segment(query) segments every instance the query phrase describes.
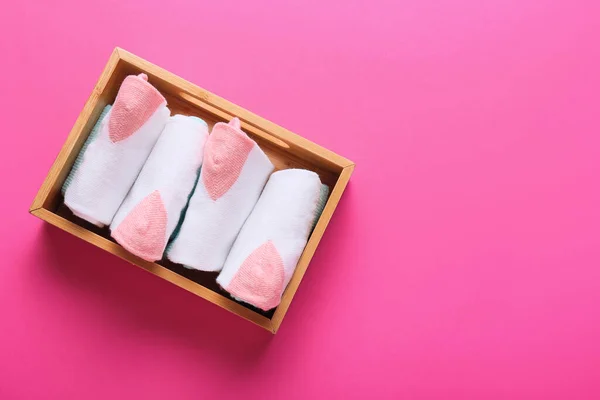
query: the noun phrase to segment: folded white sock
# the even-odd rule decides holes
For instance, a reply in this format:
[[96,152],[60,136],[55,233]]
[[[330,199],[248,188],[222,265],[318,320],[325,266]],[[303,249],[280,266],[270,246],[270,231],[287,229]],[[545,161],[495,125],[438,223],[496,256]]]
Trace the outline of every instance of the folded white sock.
[[113,238],[126,249],[132,253],[148,261],[155,261],[161,259],[167,243],[179,220],[183,209],[194,186],[203,158],[204,145],[208,136],[208,127],[204,121],[195,117],[176,115],[169,118],[162,133],[135,182],[116,214],[110,226]]
[[158,138],[170,113],[163,96],[148,82],[145,73],[138,76],[129,76],[123,81],[114,104],[102,122],[96,138],[90,142],[66,190],[64,202],[76,215],[99,226],[110,224],[114,216],[135,180]]
[[216,281],[235,298],[255,306],[266,311],[275,307],[279,304],[283,292],[291,278],[311,232],[322,211],[328,196],[329,189],[326,185],[322,185],[317,174],[311,171],[296,169],[288,169],[273,173],[267,183],[261,196],[238,236],[228,256],[223,269]]
[[240,128],[240,121],[235,117],[229,124],[216,123],[205,145],[204,160],[197,186],[191,198],[179,233],[167,250],[167,257],[173,262],[182,264],[189,268],[206,271],[217,271],[221,270],[231,246],[243,224],[254,206],[266,182],[274,167],[262,150]]

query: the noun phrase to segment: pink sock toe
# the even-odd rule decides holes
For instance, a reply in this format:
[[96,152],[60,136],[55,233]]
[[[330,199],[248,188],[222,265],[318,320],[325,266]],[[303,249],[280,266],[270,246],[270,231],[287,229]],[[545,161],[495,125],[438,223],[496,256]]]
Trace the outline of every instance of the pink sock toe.
[[147,77],[144,73],[139,76],[128,76],[123,82],[120,88],[110,114],[109,122],[109,134],[110,140],[114,143],[124,140],[132,135],[149,119],[162,103],[166,101],[162,95],[151,85],[147,81]]
[[233,119],[231,125],[220,123],[216,124],[205,145],[204,160],[201,174],[203,182],[208,193],[212,200],[216,200],[225,194],[233,185],[239,177],[250,152],[254,146],[254,142],[244,133],[239,129],[239,120]]
[[125,218],[119,225],[112,235],[119,244],[132,253],[148,261],[155,261],[161,259],[166,243],[167,213],[164,204],[158,191],[154,191],[140,202]]
[[252,252],[242,264],[239,270],[233,278],[226,290],[236,297],[266,311],[275,307],[279,304],[283,290],[284,276],[284,266],[281,257],[273,243],[274,242],[268,241]]

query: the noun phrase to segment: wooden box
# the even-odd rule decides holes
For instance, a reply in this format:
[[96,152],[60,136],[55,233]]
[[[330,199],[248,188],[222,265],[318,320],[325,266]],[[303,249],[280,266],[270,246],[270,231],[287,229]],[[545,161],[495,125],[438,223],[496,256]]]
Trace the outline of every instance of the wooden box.
[[[354,169],[354,163],[276,125],[124,50],[115,48],[103,72],[36,196],[30,209],[30,213],[58,227],[162,278],[240,316],[274,333],[278,330],[306,270]],[[157,263],[146,262],[128,252],[110,238],[108,228],[100,229],[74,216],[64,204],[60,189],[70,170],[82,146],[104,107],[113,103],[121,83],[128,74],[147,73],[150,82],[164,95],[173,114],[177,113],[197,116],[205,120],[211,128],[215,122],[227,121],[236,115],[241,120],[242,128],[267,154],[277,169],[294,168],[303,168],[315,171],[332,190],[323,213],[318,222],[299,261],[295,273],[285,291],[280,305],[274,310],[265,312],[235,301],[215,283],[216,274],[189,270],[164,259]]]

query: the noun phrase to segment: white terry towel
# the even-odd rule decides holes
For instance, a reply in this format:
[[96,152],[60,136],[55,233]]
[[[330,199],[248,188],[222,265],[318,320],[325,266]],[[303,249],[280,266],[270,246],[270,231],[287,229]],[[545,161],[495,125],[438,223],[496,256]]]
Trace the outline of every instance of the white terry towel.
[[291,278],[311,232],[325,205],[329,191],[328,187],[322,184],[317,174],[311,171],[298,169],[288,169],[273,173],[254,209],[248,218],[234,244],[223,269],[216,281],[235,298],[255,306],[265,311],[274,308],[279,304],[283,292]]
[[177,224],[198,176],[198,171],[202,163],[204,147],[208,134],[208,127],[202,119],[190,116],[176,115],[169,118],[163,131],[130,191],[113,219],[111,226],[111,234],[119,244],[132,253],[148,261],[155,261],[161,259],[167,243]]
[[82,147],[66,179],[61,188],[61,192],[64,197],[65,194],[68,187],[72,181],[78,168],[82,161],[86,150],[90,143],[92,143],[96,138],[99,132],[102,125],[102,122],[108,114],[113,105],[108,105],[104,108]]
[[216,123],[205,145],[204,160],[197,186],[191,198],[179,233],[167,250],[167,257],[172,261],[193,269],[208,271],[217,271],[221,270],[231,247],[244,222],[250,213],[274,167],[262,150],[240,128],[239,119],[235,118],[229,123]]
[[78,216],[98,226],[109,225],[122,202],[134,182],[160,134],[170,113],[163,96],[148,82],[145,74],[127,76],[120,88],[113,106],[103,120],[96,138],[88,145],[65,193],[65,204]]

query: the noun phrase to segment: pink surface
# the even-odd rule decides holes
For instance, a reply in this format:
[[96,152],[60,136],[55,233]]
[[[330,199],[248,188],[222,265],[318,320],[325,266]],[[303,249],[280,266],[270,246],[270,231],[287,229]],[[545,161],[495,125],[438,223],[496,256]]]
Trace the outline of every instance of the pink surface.
[[[599,2],[518,0],[386,1],[256,1],[248,2],[172,0],[168,2],[110,1],[7,2],[0,13],[0,112],[4,142],[0,149],[2,201],[0,292],[0,399],[214,398],[545,399],[596,399],[600,397],[600,133],[598,93],[600,89]],[[247,322],[32,217],[26,211],[82,107],[114,46],[121,46],[357,162],[355,174],[279,332],[275,337]]]

